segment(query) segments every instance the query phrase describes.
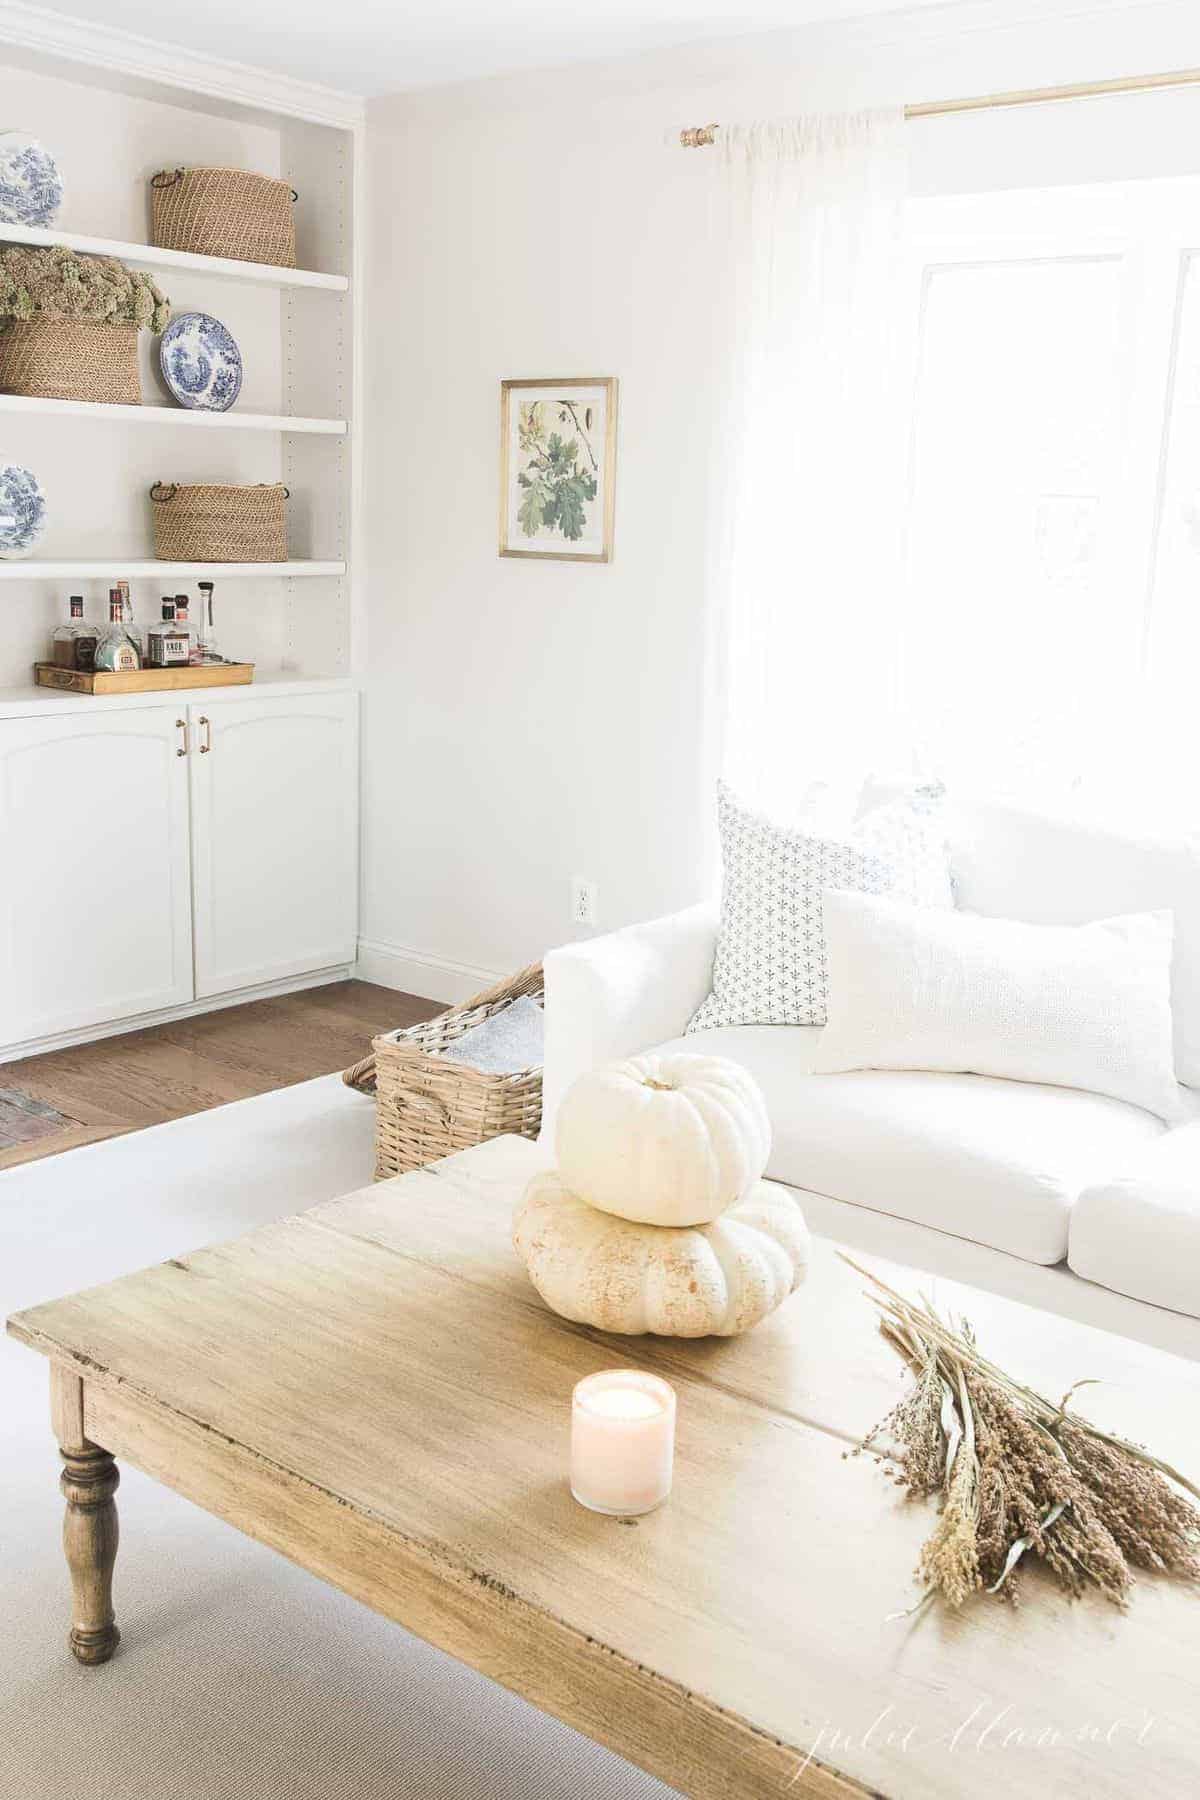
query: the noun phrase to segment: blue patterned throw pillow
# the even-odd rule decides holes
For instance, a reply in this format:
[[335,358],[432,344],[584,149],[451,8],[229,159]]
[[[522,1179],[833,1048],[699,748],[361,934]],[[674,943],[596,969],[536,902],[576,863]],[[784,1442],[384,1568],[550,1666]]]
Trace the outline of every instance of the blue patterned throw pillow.
[[689,1033],[720,1026],[757,1024],[824,1025],[826,1018],[828,972],[821,897],[828,888],[888,896],[916,905],[946,907],[954,905],[943,833],[937,820],[902,801],[875,809],[843,839],[813,835],[802,828],[781,826],[744,805],[726,785],[718,784],[718,818],[723,864],[722,904],[712,990],[687,1027]]

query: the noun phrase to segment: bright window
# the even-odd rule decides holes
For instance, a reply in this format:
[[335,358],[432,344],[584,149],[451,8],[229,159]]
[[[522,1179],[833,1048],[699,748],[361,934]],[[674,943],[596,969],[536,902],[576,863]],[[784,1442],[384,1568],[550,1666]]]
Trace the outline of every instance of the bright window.
[[1023,794],[1123,792],[1200,814],[1192,789],[1194,687],[1200,659],[1200,182],[1187,179],[915,201],[911,207],[914,274],[921,296],[913,423],[905,689],[922,763],[960,783]]

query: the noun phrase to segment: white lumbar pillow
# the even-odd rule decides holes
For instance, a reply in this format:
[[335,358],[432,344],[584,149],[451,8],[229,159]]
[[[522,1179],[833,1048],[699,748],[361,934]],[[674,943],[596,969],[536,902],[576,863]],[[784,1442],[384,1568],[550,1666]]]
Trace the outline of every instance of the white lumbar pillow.
[[827,891],[822,905],[829,964],[828,1022],[816,1053],[815,1073],[873,1069],[967,1072],[1087,1090],[1128,1102],[1167,1120],[1179,1117],[1180,1097],[1174,1074],[1170,993],[1173,917],[1169,911],[1133,915],[1072,927],[1048,926],[917,907],[862,893]]

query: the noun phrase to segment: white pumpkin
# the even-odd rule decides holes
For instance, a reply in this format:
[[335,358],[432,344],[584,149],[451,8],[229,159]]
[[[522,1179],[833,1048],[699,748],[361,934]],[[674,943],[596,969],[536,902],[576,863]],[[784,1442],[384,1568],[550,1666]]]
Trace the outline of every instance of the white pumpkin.
[[567,1187],[601,1210],[626,1219],[657,1225],[683,1226],[710,1222],[745,1195],[764,1173],[770,1149],[770,1126],[764,1098],[748,1071],[728,1059],[690,1053],[645,1054],[586,1073],[568,1089],[559,1110],[556,1127],[557,1164]]
[[598,1211],[566,1188],[558,1174],[550,1170],[533,1177],[515,1214],[513,1243],[542,1299],[559,1316],[610,1332],[684,1337],[733,1336],[749,1330],[780,1305],[805,1277],[810,1238],[799,1206],[788,1190],[768,1182],[757,1183],[750,1195],[708,1226],[665,1228],[629,1221]]

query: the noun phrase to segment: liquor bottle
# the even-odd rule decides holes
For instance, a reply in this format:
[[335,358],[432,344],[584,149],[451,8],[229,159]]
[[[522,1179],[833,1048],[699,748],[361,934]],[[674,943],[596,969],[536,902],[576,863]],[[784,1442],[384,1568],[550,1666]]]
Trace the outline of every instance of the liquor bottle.
[[57,626],[52,639],[52,659],[56,666],[69,669],[94,667],[95,631],[83,625],[83,596],[71,596],[69,603],[69,620]]
[[100,640],[95,653],[95,668],[99,671],[130,671],[141,667],[141,657],[137,646],[126,629],[123,620],[123,601],[119,586],[110,590],[110,621],[108,629]]
[[200,661],[196,634],[190,623],[190,601],[186,593],[179,593],[174,597],[175,617],[177,634],[185,643],[187,652],[186,661],[192,665]]
[[186,665],[188,660],[188,642],[186,637],[179,634],[176,619],[176,601],[165,595],[162,600],[162,622],[150,628],[147,634],[145,667],[166,668]]
[[213,623],[213,591],[214,585],[212,581],[200,581],[198,585],[200,594],[200,609],[199,632],[201,643],[201,652],[200,661],[207,664],[223,663],[226,659],[218,652]]
[[76,621],[74,647],[76,668],[85,672],[93,671],[95,664],[95,656],[101,633],[98,626],[83,619],[83,596],[72,596],[70,601],[72,620]]
[[116,583],[116,590],[120,596],[122,604],[122,619],[129,637],[138,651],[140,662],[144,664],[144,643],[143,634],[136,624],[130,582],[124,578]]

